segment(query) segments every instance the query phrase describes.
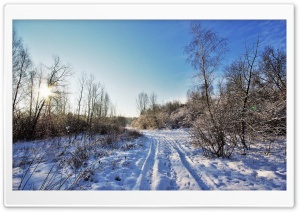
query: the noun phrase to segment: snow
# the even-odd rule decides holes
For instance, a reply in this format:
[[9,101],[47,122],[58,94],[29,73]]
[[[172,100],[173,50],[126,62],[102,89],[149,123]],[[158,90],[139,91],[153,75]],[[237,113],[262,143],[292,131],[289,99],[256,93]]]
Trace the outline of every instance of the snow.
[[[68,137],[51,139],[39,141],[13,143],[13,190],[19,190],[98,190],[286,190],[286,143],[284,139],[275,141],[272,145],[270,154],[265,153],[268,144],[261,142],[253,142],[251,149],[246,155],[240,155],[241,149],[237,148],[231,159],[219,158],[208,158],[203,156],[201,150],[191,144],[189,129],[142,131],[143,136],[136,139],[126,140],[120,139],[112,145],[103,144],[101,135],[92,139],[81,136],[70,141]],[[88,154],[87,159],[78,168],[74,168],[74,160],[79,157],[75,150],[87,148]]]

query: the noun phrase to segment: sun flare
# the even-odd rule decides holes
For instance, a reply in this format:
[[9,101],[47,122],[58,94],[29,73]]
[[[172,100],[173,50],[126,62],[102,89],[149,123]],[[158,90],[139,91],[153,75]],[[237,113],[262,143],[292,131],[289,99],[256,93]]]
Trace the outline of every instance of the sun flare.
[[43,98],[47,98],[52,95],[51,88],[47,86],[49,85],[44,84],[40,87],[40,94]]

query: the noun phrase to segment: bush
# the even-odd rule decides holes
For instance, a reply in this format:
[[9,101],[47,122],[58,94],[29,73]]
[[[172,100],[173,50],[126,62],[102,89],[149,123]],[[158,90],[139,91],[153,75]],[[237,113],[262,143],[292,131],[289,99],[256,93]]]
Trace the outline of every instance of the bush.
[[131,139],[135,139],[142,136],[143,135],[139,132],[135,130],[126,130],[127,136]]
[[142,114],[137,120],[133,121],[132,125],[137,128],[140,129],[155,129],[159,127],[157,119],[155,115],[151,114]]
[[74,168],[77,169],[81,167],[83,163],[89,159],[89,155],[87,150],[86,149],[79,146],[78,146],[73,155],[72,154],[72,158],[71,161]]
[[230,158],[230,157],[238,143],[238,139],[235,132],[231,129],[232,125],[227,122],[223,114],[219,116],[215,116],[215,124],[205,113],[195,121],[192,126],[191,129],[192,140],[193,144],[201,148],[202,148],[204,156],[211,157],[223,157]]
[[231,155],[237,143],[235,140],[229,139],[225,136],[223,131],[214,130],[210,129],[206,129],[206,131],[203,130],[204,128],[197,126],[196,126],[192,128],[193,140],[194,143],[202,148],[204,156],[211,157],[223,157],[230,158]]

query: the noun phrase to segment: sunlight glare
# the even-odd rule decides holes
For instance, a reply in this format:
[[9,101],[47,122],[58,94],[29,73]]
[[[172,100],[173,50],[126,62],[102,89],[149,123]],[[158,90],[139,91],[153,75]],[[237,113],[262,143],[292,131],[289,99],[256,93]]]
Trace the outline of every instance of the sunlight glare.
[[52,95],[51,89],[52,88],[48,87],[49,86],[45,83],[41,85],[40,90],[40,94],[43,98],[47,98]]

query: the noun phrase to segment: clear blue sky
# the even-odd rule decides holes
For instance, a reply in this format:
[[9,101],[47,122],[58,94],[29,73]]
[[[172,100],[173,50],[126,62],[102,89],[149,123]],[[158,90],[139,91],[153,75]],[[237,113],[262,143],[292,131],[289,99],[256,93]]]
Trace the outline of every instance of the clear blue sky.
[[[138,116],[135,100],[139,93],[143,91],[149,94],[154,91],[158,96],[158,102],[160,103],[172,100],[178,100],[185,101],[187,91],[192,85],[191,77],[195,72],[186,61],[186,56],[183,52],[184,48],[189,42],[191,38],[189,31],[190,21],[182,21],[178,20],[166,21],[127,20],[113,21],[96,20],[92,21],[30,20],[14,20],[13,25],[17,32],[23,39],[30,52],[34,65],[42,64],[51,65],[53,55],[59,56],[63,62],[71,64],[75,73],[70,80],[71,105],[74,105],[74,101],[77,90],[76,84],[79,76],[82,71],[92,75],[105,86],[113,104],[117,106],[118,115],[131,116]],[[244,43],[254,43],[259,35],[263,47],[269,44],[277,48],[286,48],[286,21],[252,21],[238,20],[234,21],[216,20],[205,20],[203,24],[214,29],[222,36],[227,38],[230,50],[227,56],[226,64],[244,52]]]

